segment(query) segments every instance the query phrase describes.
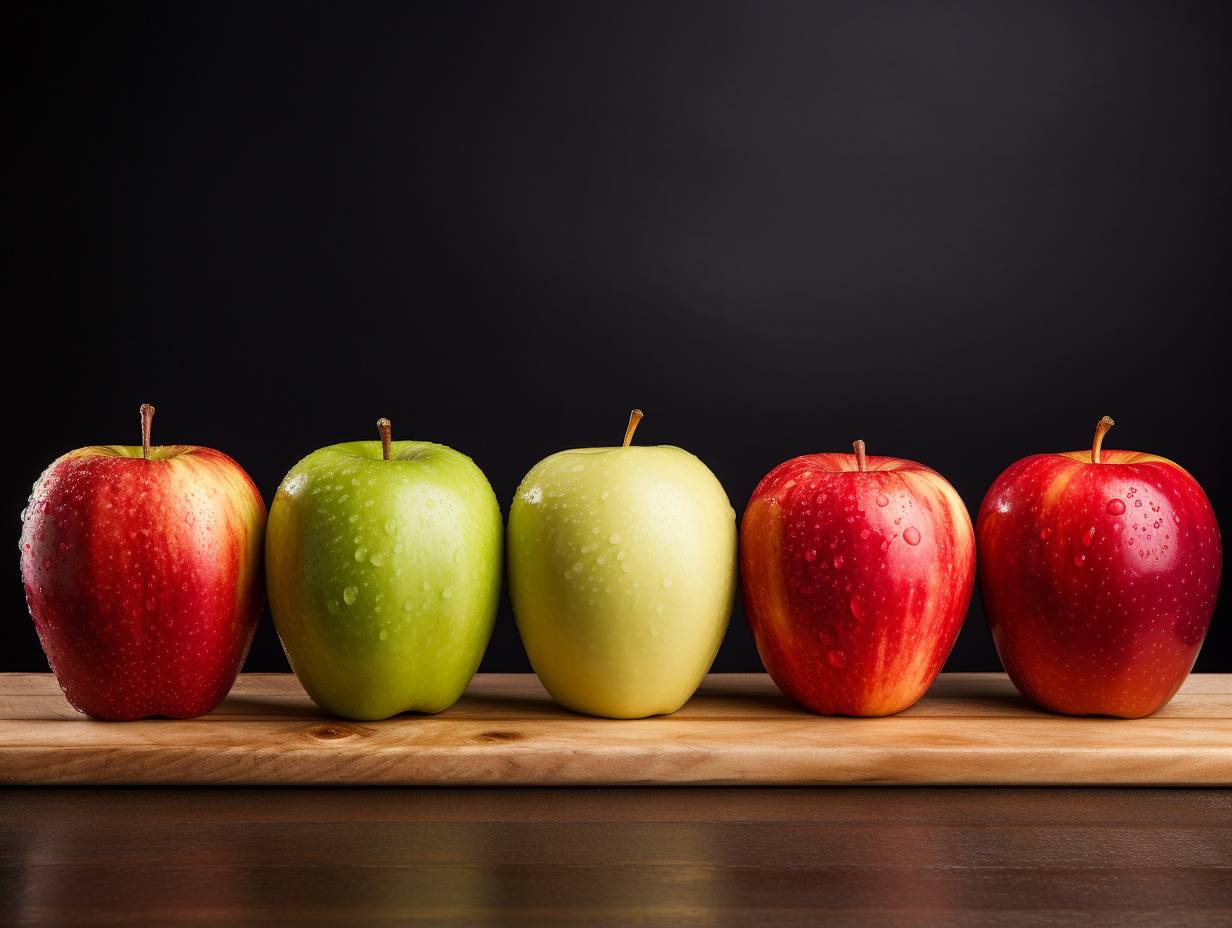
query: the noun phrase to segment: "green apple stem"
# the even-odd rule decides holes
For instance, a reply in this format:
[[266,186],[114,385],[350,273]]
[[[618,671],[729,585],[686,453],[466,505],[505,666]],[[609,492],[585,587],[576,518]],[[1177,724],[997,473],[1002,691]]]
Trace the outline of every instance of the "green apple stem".
[[154,406],[144,402],[140,407],[140,414],[142,441],[142,449],[143,459],[149,459],[151,448],[151,431],[152,421],[156,410]]
[[631,443],[638,425],[643,417],[643,412],[639,409],[634,408],[630,413],[628,423],[624,437],[623,446],[628,447]]
[[859,472],[867,472],[866,446],[864,440],[856,440],[853,444],[853,448],[856,459],[857,467]]
[[1103,440],[1108,431],[1112,428],[1115,423],[1113,419],[1107,416],[1103,416],[1097,424],[1094,436],[1091,453],[1091,463],[1096,464],[1101,463],[1101,452]]
[[383,417],[377,420],[377,427],[381,438],[383,459],[387,461],[391,460],[392,428],[391,421],[387,418]]

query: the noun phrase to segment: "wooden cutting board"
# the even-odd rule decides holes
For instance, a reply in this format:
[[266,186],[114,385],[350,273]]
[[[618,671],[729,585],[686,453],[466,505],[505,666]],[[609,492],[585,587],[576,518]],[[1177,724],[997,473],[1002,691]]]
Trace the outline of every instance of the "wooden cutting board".
[[1232,786],[1232,675],[1194,675],[1160,714],[1146,720],[1080,719],[1046,714],[1025,703],[1003,674],[947,674],[913,708],[895,717],[877,719],[823,718],[804,712],[783,697],[764,674],[713,674],[687,706],[673,716],[631,721],[602,720],[557,708],[532,675],[479,675],[457,706],[437,716],[406,715],[380,722],[347,722],[323,716],[291,675],[243,675],[219,710],[201,719],[107,723],[88,720],[69,707],[50,674],[0,674],[0,784],[464,785],[717,785],[915,784]]

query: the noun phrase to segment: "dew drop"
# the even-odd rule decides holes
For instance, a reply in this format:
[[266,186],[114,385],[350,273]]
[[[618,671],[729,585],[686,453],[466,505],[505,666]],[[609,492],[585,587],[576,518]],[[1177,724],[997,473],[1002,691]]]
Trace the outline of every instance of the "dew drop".
[[397,528],[397,521],[391,518],[384,523],[384,530],[387,535],[392,535],[396,534]]
[[367,557],[368,553],[368,549],[362,545],[357,547],[354,553],[354,559],[358,562],[363,562]]
[[1051,532],[1050,528],[1045,527],[1040,530],[1039,536],[1041,540],[1046,540],[1050,536]]
[[343,591],[343,600],[348,605],[354,604],[358,595],[358,588],[354,586],[347,586]]
[[841,569],[844,563],[844,559],[840,554],[834,557],[832,562],[834,569]]
[[831,667],[838,669],[845,666],[847,658],[843,651],[836,649],[829,649],[826,654],[827,660]]
[[889,499],[887,495],[883,493],[881,493],[876,496],[875,501],[879,507],[886,507],[889,503]]
[[810,549],[804,552],[804,559],[810,563],[815,561],[817,557],[817,551],[814,549]]
[[387,556],[382,552],[376,552],[371,555],[370,559],[370,563],[374,566],[380,567],[386,562]]
[[338,600],[329,600],[327,603],[327,608],[330,613],[335,615],[339,614],[341,610],[341,606]]
[[1114,516],[1122,515],[1126,511],[1126,506],[1123,500],[1119,498],[1113,498],[1108,501],[1106,507],[1107,513]]
[[910,545],[915,546],[919,544],[921,540],[921,535],[918,529],[912,525],[903,530],[903,538],[906,543]]
[[403,611],[409,614],[413,611],[413,604],[408,600],[402,604]]
[[609,543],[614,544],[619,544],[621,541],[621,535],[617,533],[610,534],[608,539]]
[[578,561],[572,564],[571,568],[572,572],[576,574],[581,572],[583,568],[582,562]]
[[1084,565],[1086,561],[1086,557],[1085,553],[1079,553],[1074,556],[1073,561],[1075,565],[1080,567]]
[[854,618],[858,621],[863,621],[865,617],[865,612],[863,604],[857,596],[852,595],[849,600],[849,607]]
[[863,540],[867,540],[871,535],[871,531],[867,528],[863,528],[860,533],[860,538]]
[[388,636],[388,631],[385,629],[381,629],[378,636],[379,640],[383,641],[387,640]]
[[1092,543],[1096,532],[1095,526],[1090,526],[1086,532],[1081,536],[1082,544],[1089,547]]

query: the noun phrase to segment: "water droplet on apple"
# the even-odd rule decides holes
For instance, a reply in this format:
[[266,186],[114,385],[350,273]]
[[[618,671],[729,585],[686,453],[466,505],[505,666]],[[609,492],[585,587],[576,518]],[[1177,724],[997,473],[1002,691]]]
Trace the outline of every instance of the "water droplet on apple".
[[841,569],[844,563],[844,559],[840,554],[834,557],[832,562],[834,569]]
[[860,533],[860,538],[863,540],[867,540],[871,535],[871,531],[867,528],[863,528]]
[[921,540],[921,533],[915,526],[908,526],[903,532],[903,540],[908,544],[914,546],[918,545]]
[[379,640],[383,641],[387,640],[388,636],[388,631],[385,629],[381,629],[378,636]]
[[1047,540],[1051,533],[1050,529],[1046,527],[1040,529],[1039,536],[1041,540]]
[[829,649],[826,654],[827,660],[832,668],[839,669],[845,666],[847,658],[843,651],[836,649]]
[[380,567],[386,562],[386,555],[382,552],[376,552],[371,555],[370,562],[373,566]]
[[1073,561],[1075,565],[1080,567],[1084,565],[1086,561],[1086,557],[1085,553],[1079,553],[1074,556]]
[[354,553],[354,559],[358,562],[363,562],[367,557],[368,553],[368,549],[362,545],[357,547]]
[[327,608],[330,613],[335,615],[339,614],[341,610],[341,606],[338,600],[329,600],[327,603]]
[[1126,510],[1126,506],[1123,500],[1119,498],[1113,498],[1108,501],[1106,507],[1107,513],[1114,516],[1122,515]]
[[397,523],[395,519],[391,518],[384,523],[384,530],[386,534],[391,536],[397,533]]
[[1136,499],[1134,502],[1135,507],[1141,507],[1142,503],[1141,499]]
[[879,493],[876,497],[875,502],[880,507],[886,507],[889,503],[889,499],[887,495],[883,493]]
[[573,563],[571,569],[575,574],[581,572],[583,568],[583,564],[579,561]]
[[343,601],[348,605],[354,604],[358,596],[358,588],[354,586],[347,586],[343,591]]
[[424,592],[428,592],[432,590],[431,583],[425,579],[422,583],[421,587]]
[[856,595],[852,595],[849,600],[849,607],[854,618],[858,621],[863,621],[865,614],[863,603]]
[[1096,531],[1095,526],[1090,526],[1086,532],[1085,531],[1081,537],[1082,543],[1085,546],[1089,546],[1092,544]]
[[807,549],[804,554],[804,559],[810,563],[815,561],[817,557],[817,551],[814,549]]
[[609,543],[614,544],[619,544],[621,541],[621,534],[613,532],[609,535],[608,539]]

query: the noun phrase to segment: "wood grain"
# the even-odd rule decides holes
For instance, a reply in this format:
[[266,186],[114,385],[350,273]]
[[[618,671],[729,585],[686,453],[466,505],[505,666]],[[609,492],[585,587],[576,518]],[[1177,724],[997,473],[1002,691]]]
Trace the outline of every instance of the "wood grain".
[[880,789],[342,790],[305,788],[257,790],[0,790],[0,923],[24,925],[353,924],[564,925],[863,925],[1054,926],[1224,926],[1232,917],[1232,792],[1197,790]]
[[1045,714],[1025,702],[1002,674],[944,674],[920,703],[896,717],[881,719],[821,718],[802,711],[780,695],[766,675],[712,674],[689,705],[671,717],[618,722],[577,715],[555,706],[532,675],[480,675],[457,706],[438,716],[407,715],[376,723],[345,722],[322,715],[290,675],[243,675],[219,710],[198,720],[101,723],[85,719],[66,704],[49,674],[0,675],[0,782],[12,784],[178,785],[193,784],[270,785],[820,785],[824,784],[1015,785],[1232,785],[1232,675],[1194,675],[1164,712],[1144,720],[1082,719]]

